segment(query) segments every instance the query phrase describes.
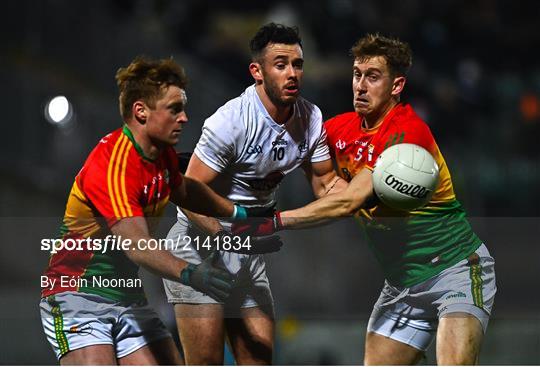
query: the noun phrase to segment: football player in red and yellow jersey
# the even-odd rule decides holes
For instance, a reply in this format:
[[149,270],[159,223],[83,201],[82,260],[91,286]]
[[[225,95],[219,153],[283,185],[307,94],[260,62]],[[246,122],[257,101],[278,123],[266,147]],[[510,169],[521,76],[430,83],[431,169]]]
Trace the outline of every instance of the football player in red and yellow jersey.
[[[364,363],[390,365],[398,364],[409,365],[418,362],[436,334],[437,338],[437,362],[444,365],[473,364],[477,362],[482,339],[487,326],[496,290],[493,260],[486,247],[473,231],[458,200],[455,196],[449,170],[428,126],[415,112],[411,106],[400,102],[400,96],[406,84],[406,75],[412,63],[412,52],[406,43],[376,34],[363,37],[351,48],[354,57],[352,82],[354,111],[339,115],[325,122],[330,148],[340,175],[350,182],[345,190],[318,200],[302,208],[278,213],[270,220],[252,226],[248,229],[257,234],[267,234],[281,229],[309,227],[335,217],[356,215],[363,226],[368,237],[368,242],[382,268],[386,278],[384,288],[375,306],[368,325]],[[431,153],[440,168],[440,179],[434,195],[426,206],[413,211],[400,211],[388,208],[373,195],[372,172],[378,157],[387,147],[399,143],[412,143],[423,147]],[[236,227],[239,232],[247,228]]]
[[150,250],[155,221],[149,219],[160,217],[168,201],[202,214],[226,217],[241,217],[247,215],[246,210],[219,196],[199,181],[182,176],[173,146],[178,142],[183,125],[187,122],[185,89],[186,79],[183,69],[171,59],[157,61],[137,58],[128,67],[119,69],[116,78],[120,93],[120,110],[125,125],[101,139],[76,177],[69,195],[62,227],[60,243],[65,245],[52,253],[48,267],[42,277],[42,298],[40,306],[44,330],[61,364],[133,364],[137,365],[180,364],[182,360],[172,339],[157,315],[148,305],[137,271],[139,265],[163,277],[178,280],[216,299],[226,299],[232,287],[233,278],[228,272],[213,266],[213,255],[198,265],[190,264],[172,255],[167,248]]

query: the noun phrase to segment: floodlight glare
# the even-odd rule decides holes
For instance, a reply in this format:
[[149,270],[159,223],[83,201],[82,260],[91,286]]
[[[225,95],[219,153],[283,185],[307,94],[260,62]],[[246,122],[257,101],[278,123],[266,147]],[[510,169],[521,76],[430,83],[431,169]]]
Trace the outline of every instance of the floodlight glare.
[[65,125],[69,123],[71,119],[73,113],[71,104],[65,96],[56,96],[49,101],[46,105],[45,110],[45,117],[51,124],[60,125]]

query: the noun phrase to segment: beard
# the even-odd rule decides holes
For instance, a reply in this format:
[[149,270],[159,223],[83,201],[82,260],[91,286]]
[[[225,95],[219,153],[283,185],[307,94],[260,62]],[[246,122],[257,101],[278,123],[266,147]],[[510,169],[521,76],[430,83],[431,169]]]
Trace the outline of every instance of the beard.
[[266,78],[263,74],[263,78],[264,88],[265,92],[273,104],[277,106],[286,107],[293,105],[297,101],[297,97],[290,96],[289,98],[283,98],[281,94],[282,88],[274,81],[270,78]]

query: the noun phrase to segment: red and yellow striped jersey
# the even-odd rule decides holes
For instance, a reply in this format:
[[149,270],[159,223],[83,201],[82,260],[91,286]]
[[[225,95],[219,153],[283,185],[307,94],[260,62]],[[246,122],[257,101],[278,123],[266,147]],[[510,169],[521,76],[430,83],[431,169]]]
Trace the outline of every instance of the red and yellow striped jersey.
[[473,253],[481,242],[472,231],[460,203],[456,199],[449,170],[428,126],[414,111],[410,105],[397,104],[387,115],[384,120],[378,127],[371,129],[363,129],[361,117],[355,112],[344,113],[325,122],[331,153],[337,164],[340,176],[349,181],[363,168],[372,170],[379,155],[389,146],[400,143],[409,143],[422,146],[432,154],[440,169],[440,177],[438,186],[429,203],[423,208],[410,212],[398,211],[379,203],[372,208],[359,210],[358,217],[364,225],[372,248],[383,267],[386,276],[392,283],[404,286],[411,286],[431,277]]
[[[110,227],[123,218],[138,216],[151,217],[161,217],[169,199],[170,191],[181,184],[182,176],[179,171],[176,153],[172,147],[163,150],[155,161],[146,157],[126,125],[102,138],[91,153],[76,177],[67,201],[61,232],[61,239],[100,239],[111,238]],[[85,245],[81,249],[69,250],[63,249],[52,255],[44,275],[56,281],[53,289],[42,289],[42,297],[66,291],[77,291],[96,294],[118,300],[145,298],[142,287],[98,287],[92,280],[96,277],[103,279],[137,279],[138,267],[128,259],[122,250],[97,251]],[[61,277],[84,279],[75,286],[61,286]],[[149,221],[149,229],[152,234],[158,221]]]

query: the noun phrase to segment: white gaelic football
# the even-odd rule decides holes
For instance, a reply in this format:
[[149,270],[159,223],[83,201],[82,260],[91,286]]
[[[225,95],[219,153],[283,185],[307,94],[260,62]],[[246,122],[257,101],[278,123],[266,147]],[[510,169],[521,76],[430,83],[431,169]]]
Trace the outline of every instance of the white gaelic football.
[[439,167],[430,153],[425,149],[417,145],[404,143],[393,145],[385,150],[380,154],[375,166],[372,177],[374,190],[379,199],[389,207],[400,210],[413,210],[421,207],[428,203],[437,186],[439,179]]

